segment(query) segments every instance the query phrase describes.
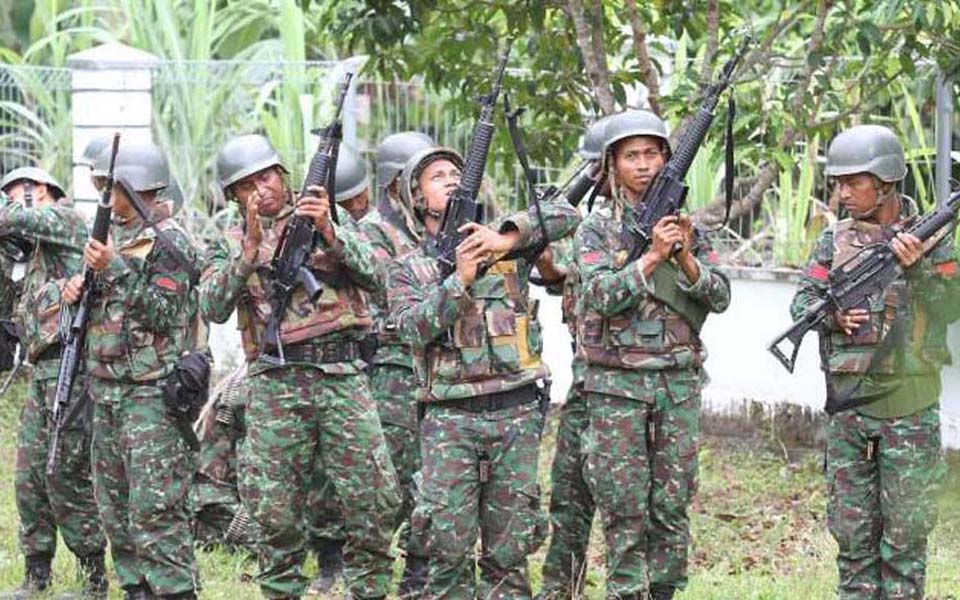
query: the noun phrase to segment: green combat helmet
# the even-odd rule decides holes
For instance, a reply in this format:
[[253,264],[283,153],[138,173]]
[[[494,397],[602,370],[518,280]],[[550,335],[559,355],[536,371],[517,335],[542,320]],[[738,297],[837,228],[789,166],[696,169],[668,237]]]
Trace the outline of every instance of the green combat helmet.
[[377,150],[376,161],[376,168],[377,186],[382,187],[387,187],[398,177],[411,156],[418,152],[435,146],[434,141],[426,134],[415,131],[408,131],[389,135],[384,138]]
[[417,190],[419,186],[419,176],[428,165],[437,160],[445,159],[450,161],[459,168],[463,168],[464,161],[460,154],[452,149],[444,147],[431,147],[419,151],[413,154],[403,168],[400,177],[400,194],[405,204],[411,208],[422,221],[424,208]]
[[616,115],[608,115],[597,120],[588,127],[585,133],[581,136],[578,151],[579,155],[586,160],[599,160],[602,156],[604,145],[604,132],[606,124]]
[[95,137],[88,142],[83,151],[80,157],[76,162],[77,165],[86,166],[93,170],[97,157],[110,145],[111,140],[105,137]]
[[[125,141],[121,140],[116,159],[114,177],[123,178],[129,182],[134,191],[139,192],[157,191],[166,188],[169,184],[170,178],[168,162],[162,150],[153,142],[137,140]],[[106,177],[113,147],[106,147],[96,160],[91,174],[95,177]]]
[[604,124],[603,133],[603,150],[605,154],[610,152],[614,144],[629,137],[642,136],[649,136],[659,138],[669,145],[669,139],[666,125],[660,117],[648,110],[630,109],[625,111],[609,116]]
[[21,180],[28,180],[40,184],[46,185],[56,199],[62,198],[66,195],[62,186],[46,170],[35,167],[22,167],[13,170],[6,174],[0,182],[0,190],[6,193],[9,187],[13,184]]
[[369,177],[366,163],[358,151],[344,142],[339,149],[336,171],[335,194],[335,201],[339,203],[350,199],[358,195],[369,187]]
[[217,156],[217,171],[221,188],[226,192],[230,186],[245,177],[273,166],[277,166],[285,173],[289,172],[281,160],[280,156],[266,137],[258,134],[252,134],[234,137],[226,142]]
[[893,132],[888,128],[877,125],[858,125],[842,132],[835,137],[829,146],[825,174],[832,177],[862,173],[871,173],[883,182],[894,182],[902,180],[906,176],[907,170],[903,147]]

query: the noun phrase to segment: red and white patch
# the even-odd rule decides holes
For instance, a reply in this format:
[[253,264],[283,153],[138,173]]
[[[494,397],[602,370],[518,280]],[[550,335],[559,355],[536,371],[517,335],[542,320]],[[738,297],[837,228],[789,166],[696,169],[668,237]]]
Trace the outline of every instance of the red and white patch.
[[934,268],[938,274],[944,277],[955,277],[958,273],[958,266],[956,261],[949,261],[937,264]]
[[806,271],[806,275],[811,278],[820,281],[827,281],[829,277],[829,270],[823,264],[815,263],[809,266]]
[[161,288],[169,291],[176,292],[179,290],[179,286],[175,280],[169,277],[161,277],[156,280],[155,284]]

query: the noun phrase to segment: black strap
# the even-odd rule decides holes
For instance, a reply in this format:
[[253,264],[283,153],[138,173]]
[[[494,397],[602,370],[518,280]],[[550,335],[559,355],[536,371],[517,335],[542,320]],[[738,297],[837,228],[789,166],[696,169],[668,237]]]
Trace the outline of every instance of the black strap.
[[132,189],[125,180],[120,179],[121,184],[130,200],[133,207],[145,224],[155,232],[157,239],[174,258],[188,274],[192,286],[196,286],[200,279],[200,272],[186,254],[181,251],[163,231],[159,229],[157,225],[148,214],[141,198],[137,192]]
[[728,96],[728,103],[725,127],[725,149],[724,153],[725,171],[724,185],[725,191],[725,210],[724,217],[721,223],[708,231],[717,231],[725,227],[728,222],[732,206],[735,180],[735,166],[734,133],[733,125],[736,114],[736,104],[734,96],[731,92]]
[[[865,372],[849,389],[839,392],[834,384],[832,374],[827,373],[827,399],[824,411],[831,415],[870,403],[877,399],[874,395],[870,395],[854,398],[864,381],[872,375],[877,374],[880,366],[894,351],[902,350],[905,339],[902,318],[898,318],[893,323],[886,337],[875,351]],[[890,390],[883,390],[884,394]],[[821,335],[830,335],[825,332]]]
[[598,179],[588,199],[587,208],[588,213],[592,212],[595,201],[600,191],[604,186],[606,182],[607,178],[606,173],[602,173]]
[[529,165],[527,153],[518,124],[518,118],[524,112],[525,108],[521,107],[514,111],[510,112],[509,95],[504,95],[504,108],[507,120],[510,137],[518,159],[524,173],[531,200],[535,208],[542,239],[530,252],[528,262],[532,266],[549,243],[545,222],[540,203],[540,197],[536,190],[535,183]]

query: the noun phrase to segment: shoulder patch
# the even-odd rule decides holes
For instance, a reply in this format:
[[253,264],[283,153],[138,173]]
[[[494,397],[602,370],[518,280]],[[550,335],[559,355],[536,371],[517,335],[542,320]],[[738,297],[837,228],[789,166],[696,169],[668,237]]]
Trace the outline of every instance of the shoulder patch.
[[957,276],[958,272],[958,266],[957,261],[951,260],[934,265],[934,269],[940,276],[951,278]]
[[179,285],[173,278],[169,277],[160,277],[154,282],[159,288],[174,292],[179,292]]
[[819,263],[812,263],[806,270],[805,275],[813,279],[820,281],[827,281],[829,277],[829,270],[823,265]]

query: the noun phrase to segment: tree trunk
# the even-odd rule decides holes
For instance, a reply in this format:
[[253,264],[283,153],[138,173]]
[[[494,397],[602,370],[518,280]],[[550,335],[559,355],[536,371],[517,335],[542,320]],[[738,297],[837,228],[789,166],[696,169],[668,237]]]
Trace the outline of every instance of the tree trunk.
[[659,77],[648,54],[646,43],[646,32],[637,7],[636,0],[625,0],[632,32],[633,46],[644,84],[648,91],[648,102],[652,111],[657,114],[661,115],[660,100]]
[[598,53],[595,49],[598,45],[602,48],[603,41],[601,36],[598,44],[587,21],[587,17],[581,0],[567,0],[568,13],[573,21],[576,33],[577,43],[583,57],[586,70],[602,112],[606,115],[615,112],[615,100],[612,94],[610,83],[610,78],[606,63],[605,52]]

